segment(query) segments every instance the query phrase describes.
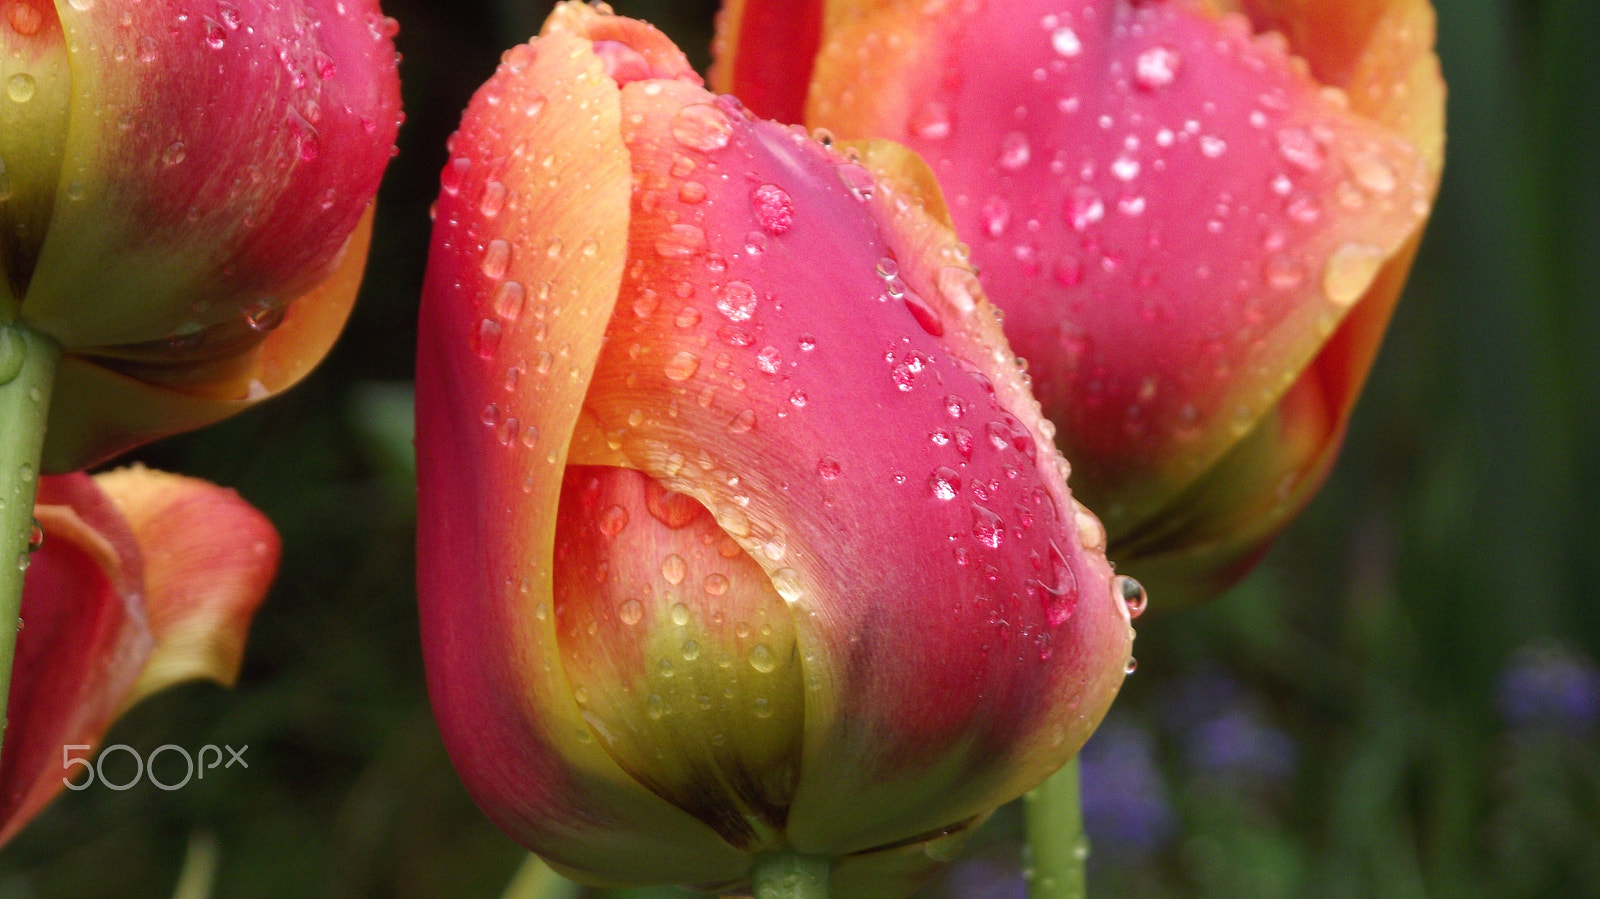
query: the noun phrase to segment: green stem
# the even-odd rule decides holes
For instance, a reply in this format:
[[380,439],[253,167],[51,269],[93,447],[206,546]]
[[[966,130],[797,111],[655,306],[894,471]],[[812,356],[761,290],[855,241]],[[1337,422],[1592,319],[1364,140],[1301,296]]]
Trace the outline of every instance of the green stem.
[[17,322],[0,323],[0,741],[4,737],[5,705],[9,697],[11,673],[24,582],[34,521],[32,513],[38,484],[38,472],[53,383],[61,354],[59,344]]
[[1029,886],[1029,899],[1084,899],[1087,894],[1085,862],[1088,856],[1088,840],[1084,833],[1080,799],[1080,776],[1078,758],[1074,758],[1024,797],[1025,825],[1032,871]]
[[832,860],[824,857],[806,855],[786,850],[774,850],[756,855],[750,874],[753,888],[753,899],[827,899]]

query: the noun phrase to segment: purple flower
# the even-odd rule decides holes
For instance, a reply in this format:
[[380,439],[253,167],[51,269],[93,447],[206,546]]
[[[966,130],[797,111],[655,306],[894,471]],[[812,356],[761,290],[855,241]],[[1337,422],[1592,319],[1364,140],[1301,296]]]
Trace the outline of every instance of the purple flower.
[[1526,646],[1517,652],[1501,676],[1496,696],[1498,709],[1507,724],[1516,729],[1550,729],[1574,733],[1592,732],[1600,718],[1600,670],[1592,659],[1574,650],[1561,646],[1541,644]]

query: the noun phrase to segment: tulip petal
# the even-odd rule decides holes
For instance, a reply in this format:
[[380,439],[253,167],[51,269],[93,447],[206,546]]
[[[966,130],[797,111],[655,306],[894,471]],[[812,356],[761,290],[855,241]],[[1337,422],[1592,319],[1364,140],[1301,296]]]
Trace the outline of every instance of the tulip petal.
[[[1328,336],[1379,282],[1385,265],[1403,255],[1425,217],[1438,177],[1437,117],[1419,111],[1372,119],[1359,96],[1396,83],[1394,71],[1379,64],[1343,93],[1320,86],[1275,34],[1255,35],[1243,16],[1216,17],[1189,3],[1129,5],[1087,2],[978,3],[926,17],[901,4],[879,3],[828,36],[817,63],[807,120],[845,137],[873,135],[902,139],[929,159],[944,185],[959,232],[973,239],[973,255],[992,294],[1002,299],[1016,350],[1031,361],[1035,386],[1080,474],[1079,486],[1116,535],[1135,529],[1214,464],[1273,407]],[[1397,43],[1431,43],[1431,22],[1418,19]],[[1426,86],[1432,62],[1404,76]],[[1377,105],[1387,109],[1404,90],[1388,90]]]
[[774,3],[728,0],[718,13],[709,82],[716,92],[736,95],[757,116],[784,122],[802,121],[813,61],[820,42],[827,2],[820,0],[790,0]]
[[466,786],[492,820],[562,870],[615,883],[740,879],[747,865],[713,830],[643,787],[619,767],[584,719],[564,672],[553,614],[552,556],[567,447],[621,280],[627,240],[630,176],[617,87],[588,40],[557,31],[507,53],[497,73],[475,98],[450,146],[424,294],[418,362],[419,595],[431,699],[448,749]]
[[[291,5],[260,0],[230,0],[211,15],[198,15],[180,0],[148,0],[135,4],[57,4],[72,60],[73,95],[55,212],[23,310],[30,323],[72,349],[186,338],[218,323],[267,314],[326,277],[375,192],[399,122],[392,30],[373,0],[315,0]],[[111,296],[123,301],[85,304],[84,298]]]
[[778,846],[797,778],[804,712],[799,653],[793,617],[759,565],[720,529],[705,508],[684,495],[671,493],[638,472],[620,468],[572,466],[566,472],[556,543],[554,613],[565,668],[585,717],[622,767],[653,791],[711,825],[731,844],[750,851]]
[[[914,174],[885,181],[791,129],[750,119],[737,104],[680,81],[625,84],[622,107],[636,183],[627,272],[584,409],[606,447],[671,490],[696,498],[766,572],[795,615],[806,678],[806,737],[801,780],[785,833],[800,851],[839,855],[892,843],[972,817],[1048,775],[1080,745],[1120,684],[1128,647],[1127,611],[1113,595],[1093,516],[1079,512],[1064,486],[1062,463],[952,236],[896,186],[926,181]],[[1049,697],[1082,696],[1079,709]],[[934,611],[928,596],[957,598]]]
[[276,573],[281,542],[267,518],[230,490],[196,479],[135,466],[95,475],[95,481],[121,511],[141,547],[145,579],[145,612],[156,645],[122,707],[127,708],[153,692],[184,681],[206,678],[231,687],[237,677],[252,616],[265,597]]
[[34,553],[25,579],[22,611],[7,709],[8,721],[0,757],[0,844],[9,839],[63,788],[63,778],[75,773],[66,758],[85,758],[108,728],[129,693],[151,648],[151,636],[143,611],[143,563],[135,535],[116,506],[86,474],[42,478],[34,511],[45,532],[45,543]]
[[47,232],[62,160],[60,149],[64,141],[71,84],[69,62],[59,20],[49,0],[15,0],[6,7],[4,29],[0,35],[0,83],[7,87],[0,105],[0,316],[7,320],[15,319],[19,302],[26,293],[38,250]]
[[292,387],[324,358],[339,335],[353,307],[364,270],[374,211],[370,205],[337,261],[334,272],[287,307],[275,322],[263,322],[254,347],[223,357],[213,366],[132,364],[76,355],[64,356],[57,376],[42,466],[48,473],[84,469],[150,440],[211,424]]

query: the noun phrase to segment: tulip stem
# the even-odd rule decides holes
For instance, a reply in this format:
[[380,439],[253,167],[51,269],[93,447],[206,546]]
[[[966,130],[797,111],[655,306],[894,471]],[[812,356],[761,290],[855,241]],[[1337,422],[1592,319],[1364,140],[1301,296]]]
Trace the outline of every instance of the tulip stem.
[[832,860],[828,858],[803,854],[787,850],[777,850],[761,853],[755,857],[750,874],[753,890],[753,899],[827,899]]
[[1084,899],[1087,893],[1085,862],[1088,856],[1089,844],[1084,832],[1080,798],[1080,772],[1077,756],[1024,797],[1024,815],[1031,869],[1029,884],[1029,899]]
[[62,352],[57,342],[17,322],[0,323],[0,740],[4,739],[5,705],[8,698],[24,582],[34,532],[33,510],[53,382]]

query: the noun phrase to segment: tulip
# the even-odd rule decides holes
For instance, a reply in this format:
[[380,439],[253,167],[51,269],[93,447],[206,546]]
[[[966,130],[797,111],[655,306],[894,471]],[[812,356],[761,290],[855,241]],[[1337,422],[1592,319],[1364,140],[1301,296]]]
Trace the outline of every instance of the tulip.
[[90,477],[80,473],[43,478],[33,513],[42,526],[43,542],[30,554],[0,768],[0,844],[9,839],[61,791],[82,753],[64,754],[64,747],[95,745],[120,713],[150,694],[178,682],[205,677],[230,686],[238,673],[250,617],[265,595],[278,564],[279,540],[269,521],[230,491],[197,480],[133,467]]
[[[65,2],[10,0],[0,26],[0,325],[25,327],[62,353],[43,454],[46,471],[82,469],[142,441],[215,421],[296,382],[327,352],[349,312],[365,259],[374,193],[393,146],[400,110],[392,25],[372,0]],[[0,383],[29,349],[17,333],[0,333]]]
[[1440,177],[1444,89],[1432,47],[1435,18],[1426,0],[1368,0],[1318,3],[1277,0],[923,2],[787,3],[735,0],[723,11],[713,83],[767,114],[828,129],[839,137],[896,139],[926,157],[951,203],[951,213],[1019,354],[1028,360],[1034,388],[1078,477],[1074,487],[1107,524],[1112,555],[1169,603],[1214,593],[1240,577],[1317,489],[1330,468],[1416,249]]
[[417,382],[420,607],[430,696],[449,753],[470,794],[501,828],[566,874],[593,884],[680,883],[727,889],[789,876],[867,895],[901,895],[993,809],[1039,782],[1076,753],[1123,680],[1131,639],[1126,580],[1112,578],[1099,521],[1071,498],[1062,460],[946,219],[930,173],[901,148],[873,143],[840,152],[706,92],[679,51],[650,26],[571,2],[558,6],[536,40],[510,51],[467,109],[445,165],[422,307]]

